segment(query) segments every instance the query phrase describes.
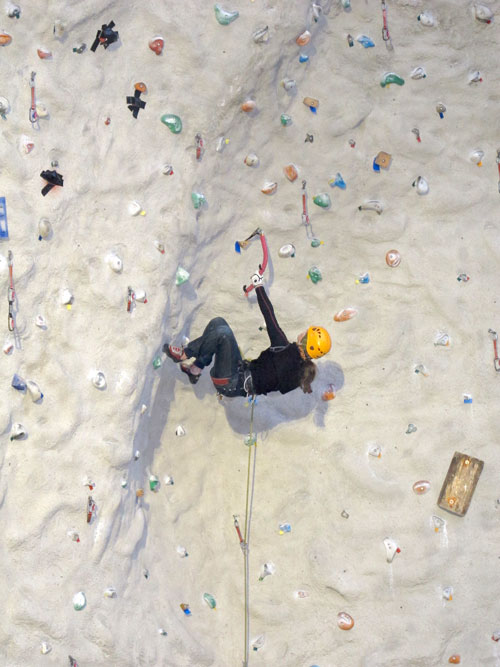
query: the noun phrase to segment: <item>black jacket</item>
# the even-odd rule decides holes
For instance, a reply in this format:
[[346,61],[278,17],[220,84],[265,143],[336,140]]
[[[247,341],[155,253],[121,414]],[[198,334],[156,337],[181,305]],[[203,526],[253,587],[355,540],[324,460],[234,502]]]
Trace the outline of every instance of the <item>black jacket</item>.
[[266,394],[273,391],[279,391],[284,395],[300,386],[301,370],[303,361],[297,344],[289,342],[277,322],[272,305],[262,285],[255,289],[260,308],[265,320],[267,331],[272,345],[262,352],[258,358],[249,363],[249,368],[251,372],[254,390],[256,394]]

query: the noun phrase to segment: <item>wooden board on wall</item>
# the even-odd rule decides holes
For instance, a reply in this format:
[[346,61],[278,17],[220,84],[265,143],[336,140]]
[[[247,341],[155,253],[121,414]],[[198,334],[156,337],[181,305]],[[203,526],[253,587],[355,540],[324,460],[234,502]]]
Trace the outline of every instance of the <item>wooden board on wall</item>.
[[438,499],[437,503],[439,507],[452,513],[458,516],[464,516],[468,509],[479,478],[485,462],[467,455],[455,452],[451,462]]

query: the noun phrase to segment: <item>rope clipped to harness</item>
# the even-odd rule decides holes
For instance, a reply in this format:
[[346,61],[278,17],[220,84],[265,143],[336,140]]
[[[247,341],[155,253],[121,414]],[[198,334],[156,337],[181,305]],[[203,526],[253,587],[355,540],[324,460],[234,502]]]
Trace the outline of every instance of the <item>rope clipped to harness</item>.
[[255,484],[257,443],[254,431],[254,414],[255,396],[251,402],[250,429],[249,434],[245,439],[245,444],[249,447],[248,456],[248,462],[244,528],[243,535],[241,531],[237,515],[233,515],[234,525],[239,539],[240,545],[244,558],[244,604],[245,608],[244,619],[244,654],[243,667],[248,667],[249,661],[250,635],[250,613],[249,590],[249,558],[250,532],[252,515]]

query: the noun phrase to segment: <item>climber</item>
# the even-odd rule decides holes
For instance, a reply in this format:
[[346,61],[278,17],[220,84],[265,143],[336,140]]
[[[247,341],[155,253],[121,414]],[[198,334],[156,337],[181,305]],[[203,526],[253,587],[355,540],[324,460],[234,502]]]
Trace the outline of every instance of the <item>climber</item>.
[[[249,396],[277,391],[285,394],[299,387],[306,393],[312,393],[311,384],[316,374],[316,366],[312,360],[321,357],[331,349],[331,341],[328,333],[323,327],[311,326],[297,337],[297,342],[290,343],[277,323],[273,307],[263,285],[262,276],[257,272],[251,277],[270,340],[270,347],[264,350],[256,360],[248,361],[242,359],[235,336],[227,322],[222,317],[216,317],[209,322],[202,335],[184,347],[177,347],[167,343],[162,347],[165,354],[176,363],[180,363],[181,370],[187,374],[191,383],[196,385],[203,369],[210,364],[215,355],[214,365],[210,372],[211,378],[218,393],[224,396]],[[186,362],[192,357],[196,358],[191,365]]]

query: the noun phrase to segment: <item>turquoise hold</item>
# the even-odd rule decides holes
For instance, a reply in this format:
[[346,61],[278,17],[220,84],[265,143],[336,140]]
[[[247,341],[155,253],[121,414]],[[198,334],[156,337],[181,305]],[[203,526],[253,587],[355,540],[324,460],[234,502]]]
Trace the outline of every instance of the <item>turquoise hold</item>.
[[314,196],[313,198],[313,202],[320,207],[324,208],[328,208],[331,204],[330,196],[326,193],[321,193],[319,194]]
[[175,134],[179,134],[182,130],[182,122],[180,117],[174,114],[165,114],[161,116],[161,122],[169,128],[171,132]]
[[229,11],[222,8],[219,4],[215,4],[214,8],[216,19],[220,25],[228,25],[239,17],[239,12],[235,10],[236,11]]
[[195,209],[199,209],[203,207],[206,203],[206,199],[204,195],[200,193],[194,192],[191,193],[191,198],[193,205]]

